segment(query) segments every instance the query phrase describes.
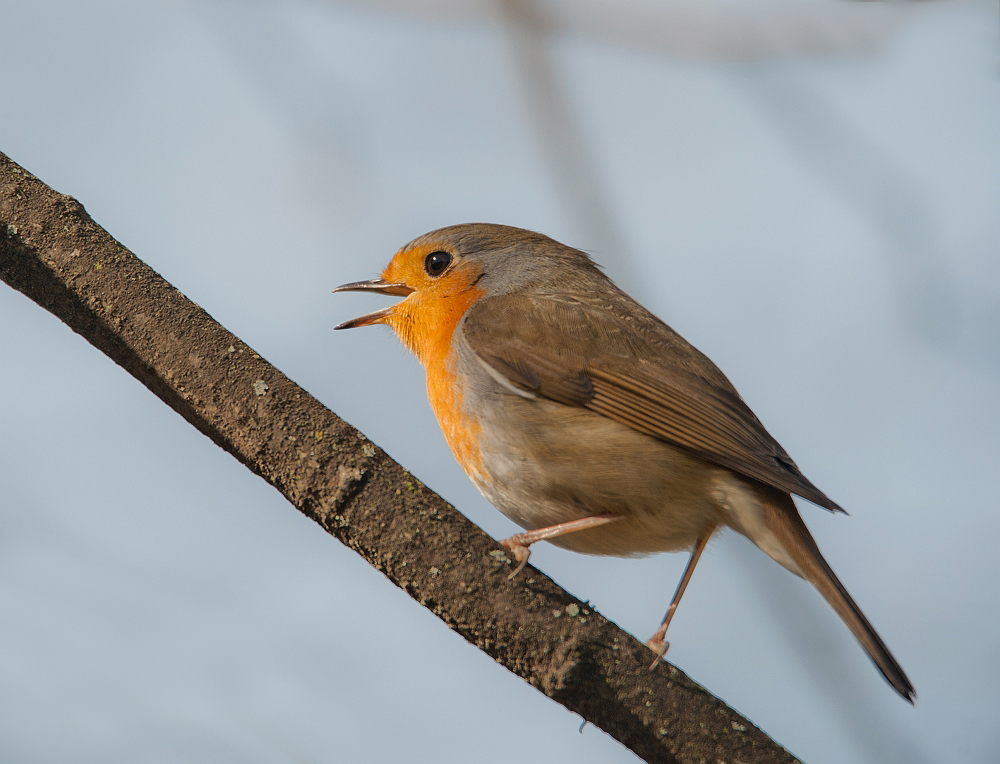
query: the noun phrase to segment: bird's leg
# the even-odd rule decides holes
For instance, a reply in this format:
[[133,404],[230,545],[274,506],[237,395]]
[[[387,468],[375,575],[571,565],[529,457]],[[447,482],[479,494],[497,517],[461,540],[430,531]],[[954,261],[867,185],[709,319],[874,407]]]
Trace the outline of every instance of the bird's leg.
[[598,526],[621,519],[620,515],[597,515],[517,534],[501,541],[502,545],[512,552],[518,564],[507,579],[513,579],[526,564],[530,556],[530,545],[538,541],[549,539],[562,535]]
[[714,526],[698,538],[691,556],[661,624],[657,631],[645,644],[656,654],[656,658],[649,668],[653,669],[665,653],[669,645],[665,640],[665,634],[679,603],[687,587],[696,566],[708,542],[715,530]]

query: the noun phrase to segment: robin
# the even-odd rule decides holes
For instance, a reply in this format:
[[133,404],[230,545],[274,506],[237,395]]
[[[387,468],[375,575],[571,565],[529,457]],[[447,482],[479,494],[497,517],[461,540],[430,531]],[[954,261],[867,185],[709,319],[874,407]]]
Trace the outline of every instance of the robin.
[[399,249],[380,278],[345,284],[333,290],[374,292],[406,298],[396,304],[343,323],[337,329],[387,323],[425,367],[429,400],[453,454],[469,477],[492,504],[525,530],[501,542],[518,561],[512,578],[528,560],[530,545],[542,539],[580,553],[625,556],[691,549],[691,557],[661,625],[648,644],[660,659],[666,649],[665,632],[701,555],[713,533],[727,526],[741,533],[782,566],[811,582],[840,616],[891,686],[911,704],[916,694],[904,672],[822,556],[792,501],[792,493],[836,513],[843,510],[805,478],[783,448],[771,437],[722,372],[710,360],[615,285],[586,254],[532,231],[492,224],[466,224],[435,230]]

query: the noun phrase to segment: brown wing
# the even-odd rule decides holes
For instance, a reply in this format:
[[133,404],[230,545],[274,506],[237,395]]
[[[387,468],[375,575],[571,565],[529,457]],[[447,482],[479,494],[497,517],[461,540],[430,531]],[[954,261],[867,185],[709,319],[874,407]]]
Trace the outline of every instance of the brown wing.
[[584,407],[720,465],[834,511],[844,511],[803,476],[787,453],[770,435],[717,367],[676,333],[620,291],[591,297],[540,296],[500,296],[478,302],[468,313],[461,328],[478,357],[519,389],[568,405]]

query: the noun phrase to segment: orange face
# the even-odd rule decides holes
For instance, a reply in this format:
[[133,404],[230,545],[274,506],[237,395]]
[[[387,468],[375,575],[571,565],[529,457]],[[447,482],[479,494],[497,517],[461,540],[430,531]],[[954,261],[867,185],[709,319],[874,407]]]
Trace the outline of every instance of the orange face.
[[451,337],[458,322],[475,300],[482,296],[483,291],[474,285],[481,271],[475,262],[454,256],[432,243],[398,251],[382,274],[382,283],[401,287],[392,293],[401,294],[404,288],[411,290],[404,300],[376,314],[370,314],[371,320],[365,323],[385,323],[392,327],[402,341],[419,359],[425,367],[444,360],[448,353]]

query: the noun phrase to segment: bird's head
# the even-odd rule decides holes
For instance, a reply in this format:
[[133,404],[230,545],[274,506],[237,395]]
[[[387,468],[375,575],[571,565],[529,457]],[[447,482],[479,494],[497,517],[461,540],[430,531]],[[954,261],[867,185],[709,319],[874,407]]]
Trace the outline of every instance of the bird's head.
[[582,269],[592,275],[598,270],[587,255],[537,233],[508,226],[476,223],[453,226],[433,231],[412,241],[397,252],[379,278],[340,285],[332,291],[364,291],[405,297],[401,302],[340,324],[336,330],[376,324],[388,324],[425,365],[432,355],[446,351],[456,325],[476,301],[487,297],[530,289],[566,289]]

